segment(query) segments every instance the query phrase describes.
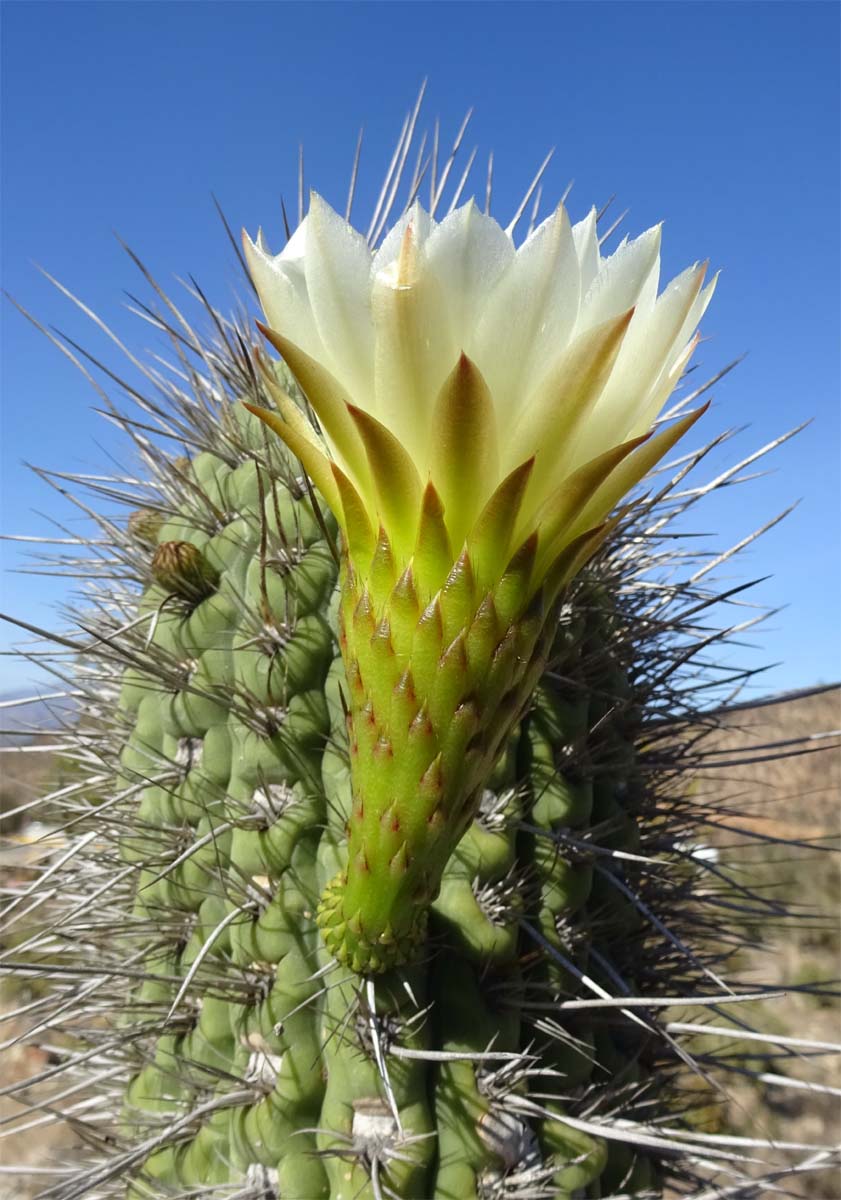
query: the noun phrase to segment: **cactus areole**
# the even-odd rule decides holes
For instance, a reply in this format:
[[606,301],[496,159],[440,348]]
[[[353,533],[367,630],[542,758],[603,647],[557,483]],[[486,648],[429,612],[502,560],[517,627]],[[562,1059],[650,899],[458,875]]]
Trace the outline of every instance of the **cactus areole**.
[[280,255],[272,256],[263,238],[243,238],[247,259],[266,319],[259,327],[294,376],[302,396],[291,397],[267,357],[260,360],[275,409],[249,406],[297,455],[341,528],[340,646],[344,663],[353,796],[344,867],[322,892],[318,920],[326,946],[338,960],[359,973],[375,973],[409,961],[424,938],[428,908],[438,894],[447,861],[476,814],[491,770],[545,668],[565,587],[609,534],[617,505],[699,417],[700,409],[653,428],[697,344],[696,328],[714,290],[696,263],[659,292],[659,226],[601,258],[594,211],[573,227],[562,205],[518,246],[497,222],[468,202],[438,223],[415,202],[376,249],[315,194],[308,213]]

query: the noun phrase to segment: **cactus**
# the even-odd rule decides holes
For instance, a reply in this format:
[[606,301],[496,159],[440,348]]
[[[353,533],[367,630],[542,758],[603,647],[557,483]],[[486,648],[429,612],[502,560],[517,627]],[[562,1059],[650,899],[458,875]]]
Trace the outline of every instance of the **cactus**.
[[[666,1009],[690,1001],[736,1030],[747,989],[725,982],[731,950],[708,936],[728,881],[691,847],[704,840],[710,805],[689,800],[687,773],[700,762],[698,718],[710,681],[704,657],[739,627],[710,634],[697,616],[732,597],[710,588],[694,555],[687,570],[669,530],[710,489],[685,482],[710,448],[691,451],[650,477],[643,493],[605,525],[606,508],[572,529],[538,619],[517,573],[531,578],[534,541],[513,546],[486,581],[495,602],[483,610],[469,555],[436,561],[438,499],[427,488],[428,556],[409,571],[397,545],[341,504],[308,447],[288,434],[291,402],[303,411],[307,369],[295,347],[272,335],[287,361],[271,363],[253,343],[251,319],[210,311],[212,336],[198,334],[169,301],[151,315],[183,366],[171,380],[154,372],[138,418],[119,417],[147,469],[147,483],[88,485],[125,505],[125,519],[98,518],[106,540],[77,566],[92,589],[52,668],[80,697],[80,718],[64,739],[79,777],[45,802],[67,842],[56,862],[10,906],[24,930],[5,956],[20,977],[49,981],[30,1036],[48,1035],[56,1063],[15,1091],[34,1107],[64,1115],[84,1144],[77,1162],[44,1186],[43,1197],[277,1197],[283,1200],[522,1200],[661,1196],[667,1183],[695,1196],[760,1194],[740,1139],[709,1134],[693,1115],[711,1104],[713,1064],[694,1062],[687,1036],[671,1029]],[[470,678],[487,718],[480,752],[462,684],[473,665],[471,635],[487,672]],[[387,596],[389,637],[413,639],[411,679],[376,634]],[[510,660],[494,675],[487,648],[510,643]],[[354,878],[347,865],[374,842],[378,850]],[[366,545],[366,575],[346,550],[355,537]],[[423,826],[409,853],[400,825],[409,819]],[[479,390],[463,360],[453,388]],[[752,894],[743,901],[761,915],[772,902]],[[441,588],[435,626],[423,616]],[[146,434],[152,422],[177,454]],[[285,446],[257,417],[287,431]]]

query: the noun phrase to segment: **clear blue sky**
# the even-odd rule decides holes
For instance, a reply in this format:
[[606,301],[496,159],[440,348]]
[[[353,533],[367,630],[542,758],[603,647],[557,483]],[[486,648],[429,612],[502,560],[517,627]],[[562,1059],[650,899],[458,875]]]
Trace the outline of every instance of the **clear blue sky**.
[[[669,274],[706,256],[724,272],[704,329],[702,368],[710,373],[746,350],[748,360],[720,386],[705,428],[748,427],[718,458],[721,467],[810,416],[812,427],[774,456],[772,476],[714,499],[700,521],[710,545],[730,545],[794,500],[803,500],[796,512],[727,569],[730,579],[772,575],[757,591],[758,600],[788,607],[752,638],[749,663],[782,662],[755,685],[758,692],[838,679],[839,664],[839,80],[839,6],[834,3],[225,3],[4,3],[3,7],[3,271],[5,287],[29,310],[116,362],[106,342],[35,270],[39,262],[109,320],[134,349],[157,348],[156,334],[126,313],[124,292],[141,283],[111,233],[117,231],[164,281],[193,273],[217,303],[227,306],[240,279],[209,197],[214,190],[234,226],[280,230],[279,197],[294,198],[298,142],[306,146],[308,183],[341,206],[359,124],[367,130],[358,211],[363,215],[421,79],[428,74],[427,121],[437,116],[451,137],[469,105],[477,108],[467,145],[496,150],[497,213],[507,215],[548,148],[558,147],[545,181],[547,201],[575,179],[569,205],[574,220],[615,191],[633,234],[665,217],[664,268]],[[22,466],[22,460],[74,471],[101,471],[125,449],[119,435],[91,411],[96,398],[68,362],[7,305],[2,313],[3,501],[5,530],[30,535],[49,531],[45,513],[79,520]],[[54,606],[67,595],[67,581],[7,575],[3,607],[35,622],[55,624]],[[0,691],[20,685],[33,671],[0,659]],[[10,569],[22,562],[14,546],[5,555]]]

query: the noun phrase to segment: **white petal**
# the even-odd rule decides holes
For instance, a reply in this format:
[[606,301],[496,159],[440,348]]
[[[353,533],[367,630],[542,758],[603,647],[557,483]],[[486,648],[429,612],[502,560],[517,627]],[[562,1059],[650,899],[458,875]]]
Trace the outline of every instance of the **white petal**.
[[[309,218],[305,216],[287,242],[279,257],[285,264],[298,263],[303,263],[308,248],[307,233]],[[262,229],[258,235],[262,237]]]
[[628,432],[628,437],[636,437],[650,430],[678,383],[697,345],[698,337],[693,337],[689,342],[679,348],[673,361],[650,390],[645,400],[644,405],[640,408],[635,422]]
[[426,256],[429,268],[434,273],[445,296],[454,339],[459,347],[466,349],[470,346],[472,329],[477,324],[486,301],[498,279],[515,256],[515,248],[511,239],[494,219],[481,212],[472,200],[451,213],[431,232],[426,245]]
[[610,256],[602,261],[597,275],[582,301],[579,331],[621,314],[636,304],[646,283],[650,292],[653,277],[653,291],[656,295],[661,233],[661,226],[657,225],[631,242],[625,242]]
[[540,225],[519,249],[490,296],[469,354],[477,363],[489,385],[501,423],[511,419],[530,393],[533,384],[543,377],[565,348],[577,318],[580,295],[580,272],[568,218],[563,206],[559,206],[555,213]]
[[401,216],[386,236],[374,254],[371,266],[371,273],[374,277],[394,264],[399,256],[406,228],[411,224],[413,229],[414,243],[417,250],[421,251],[436,224],[419,202],[415,201]]
[[243,244],[247,264],[261,303],[267,324],[314,358],[324,361],[326,352],[314,320],[304,273],[298,262],[284,263],[282,255],[272,256],[268,251],[261,231],[256,244],[245,234]]
[[598,453],[601,445],[610,445],[609,439],[621,442],[634,431],[645,432],[638,427],[649,410],[649,396],[672,359],[672,350],[697,299],[705,268],[696,265],[675,278],[657,300],[650,314],[635,313],[613,371],[580,443],[576,447],[576,456],[582,461]]
[[700,291],[689,312],[675,340],[674,358],[679,354],[683,345],[694,333],[703,317],[715,291],[718,283],[719,274],[718,271],[709,284]]
[[363,236],[356,231],[314,192],[311,197],[306,239],[306,279],[309,298],[316,326],[330,357],[329,368],[357,403],[365,403],[373,388],[373,332],[370,303],[370,281],[371,253]]
[[572,235],[580,265],[581,277],[581,292],[582,298],[586,296],[599,270],[601,258],[599,248],[597,228],[597,210],[593,206],[586,218],[572,226]]
[[647,320],[632,322],[607,388],[606,394],[620,390],[627,395],[632,392],[639,394],[647,392],[668,362],[673,348],[679,338],[681,347],[687,339],[681,337],[687,318],[698,298],[705,268],[696,265],[675,278],[657,300]]
[[650,391],[629,436],[635,436],[649,429],[658,416],[678,383],[694,351],[697,340],[694,333],[714,293],[718,278],[718,274],[699,294],[692,306],[672,346],[663,369]]
[[375,375],[376,415],[404,445],[423,475],[427,464],[429,433],[432,409],[444,380],[454,367],[460,348],[453,339],[444,299],[435,277],[426,267],[420,250],[415,245],[414,225],[406,224],[400,256],[375,275],[372,292],[372,311],[375,334]]

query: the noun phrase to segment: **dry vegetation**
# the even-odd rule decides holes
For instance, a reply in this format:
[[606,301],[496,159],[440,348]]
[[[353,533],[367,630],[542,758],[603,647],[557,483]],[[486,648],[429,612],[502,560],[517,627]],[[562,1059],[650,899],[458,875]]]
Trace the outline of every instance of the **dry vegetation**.
[[[744,918],[745,945],[730,976],[749,989],[778,979],[786,982],[785,992],[777,998],[739,1008],[739,1014],[751,1026],[773,1034],[838,1044],[841,1039],[841,1010],[837,999],[841,964],[841,857],[838,853],[841,822],[841,688],[837,687],[786,701],[732,711],[709,743],[710,765],[695,780],[699,799],[715,798],[722,814],[708,836],[738,883],[780,904],[781,917]],[[729,1042],[736,1059],[729,1084],[730,1100],[725,1111],[710,1112],[713,1126],[742,1136],[841,1145],[841,1106],[837,1097],[818,1089],[839,1087],[837,1056],[755,1043],[755,1055],[746,1064],[744,1056],[748,1043]],[[835,1171],[784,1181],[782,1195],[815,1200],[841,1200],[841,1176]],[[696,1054],[713,1049],[713,1038],[697,1038]],[[745,1066],[768,1077],[762,1086],[745,1075]],[[816,1085],[813,1092],[784,1082],[793,1077]],[[697,1011],[678,1019],[698,1021]]]
[[788,839],[807,840],[838,833],[841,822],[841,758],[838,732],[841,727],[841,687],[836,686],[782,702],[738,709],[728,714],[721,730],[711,741],[717,767],[706,772],[705,781],[724,792],[740,816],[732,826],[759,832],[767,831]]
[[[13,751],[4,748],[0,763],[0,895],[9,887],[32,878],[38,862],[54,853],[45,826],[49,816],[39,804],[37,810],[21,811],[62,782],[60,766],[51,754],[22,747]],[[31,1200],[52,1177],[38,1177],[37,1169],[66,1155],[72,1157],[75,1142],[72,1133],[62,1124],[45,1122],[0,1140],[0,1167],[26,1166],[26,1174],[0,1174],[0,1200]],[[50,1064],[49,1049],[18,1040],[36,1018],[29,1015],[15,1016],[17,1011],[37,1002],[40,986],[37,980],[1,978],[0,983],[0,1010],[3,1014],[0,1035],[2,1068],[0,1075],[4,1087],[48,1069]],[[3,1133],[10,1124],[26,1125],[32,1119],[12,1097],[2,1096],[0,1100],[0,1122]],[[14,944],[11,936],[5,944]]]
[[[708,838],[724,859],[736,868],[739,880],[797,910],[801,920],[744,925],[748,941],[740,957],[739,982],[749,985],[783,977],[788,985],[784,997],[765,1002],[763,1012],[742,1010],[749,1023],[777,1034],[837,1042],[840,1031],[836,994],[841,948],[838,918],[841,881],[838,858],[832,851],[841,832],[841,745],[837,736],[825,736],[841,728],[841,687],[809,696],[733,712],[714,736],[712,765],[696,780],[698,798],[725,798],[725,814]],[[760,1089],[736,1069],[730,1084],[732,1099],[725,1113],[710,1108],[710,1121],[717,1128],[749,1136],[813,1142],[841,1141],[841,1113],[836,1097],[777,1084]],[[40,796],[57,780],[57,766],[48,755],[22,750],[1,755],[0,812],[4,815]],[[73,1159],[73,1133],[47,1121],[0,1141],[0,1163],[29,1164],[31,1168]],[[0,848],[0,886],[26,877],[48,850],[24,815],[5,820]],[[752,1069],[785,1078],[796,1057],[796,1074],[823,1088],[834,1084],[831,1058],[777,1050],[758,1043]],[[3,1051],[3,1079],[7,1084],[48,1067],[49,1049],[19,1043]],[[7,1015],[3,1025],[3,1043],[24,1032],[26,1018],[7,1014],[38,999],[38,981],[2,986],[0,1005]],[[841,1200],[841,1179],[822,1174],[784,1182],[782,1195],[824,1200]],[[28,1200],[39,1193],[46,1177],[31,1171],[26,1178],[0,1173],[1,1200]],[[0,1099],[0,1123],[29,1119],[11,1098]],[[698,1038],[697,1054],[710,1050],[710,1038]],[[766,837],[785,839],[799,845],[772,846]],[[678,1019],[697,1020],[697,1010]]]

